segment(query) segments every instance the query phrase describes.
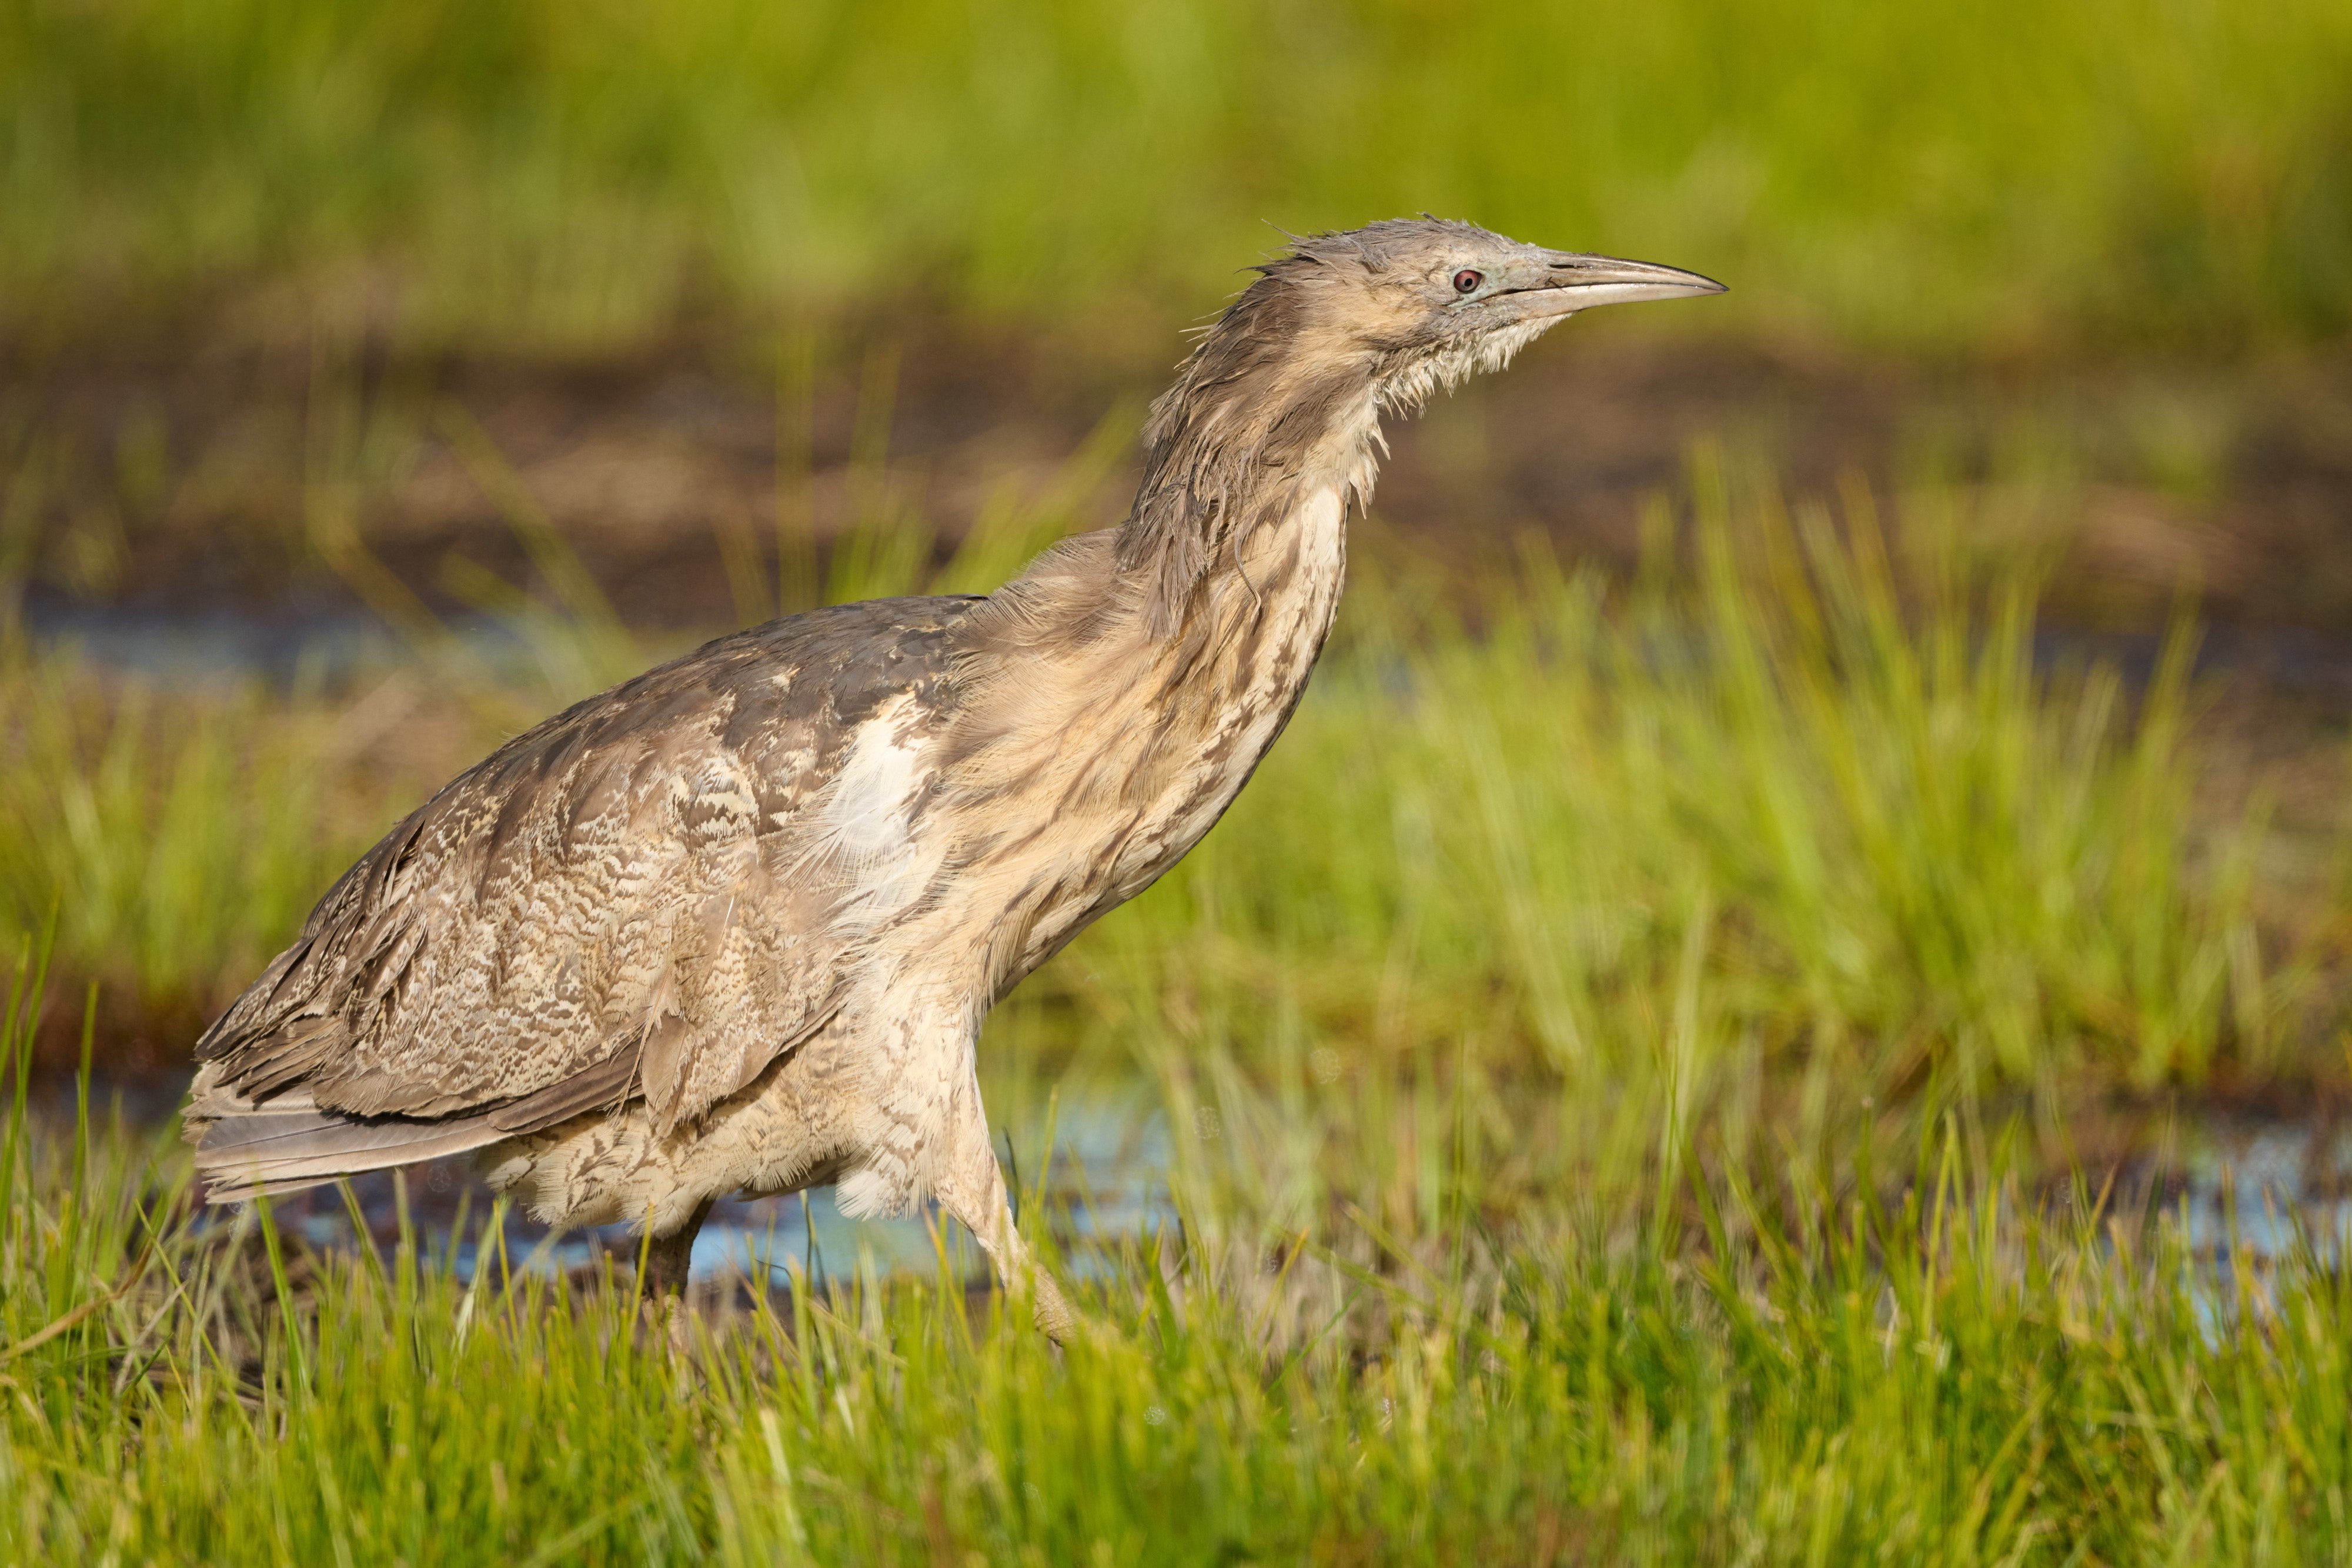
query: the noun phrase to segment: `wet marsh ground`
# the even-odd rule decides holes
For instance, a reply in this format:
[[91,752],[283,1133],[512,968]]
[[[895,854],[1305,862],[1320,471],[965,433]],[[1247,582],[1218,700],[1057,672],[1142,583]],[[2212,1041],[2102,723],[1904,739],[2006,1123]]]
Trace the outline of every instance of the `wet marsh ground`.
[[[1166,1561],[1749,1556],[2122,1561],[2154,1555],[2333,1560],[2352,1443],[2332,1396],[2347,1320],[2335,1121],[2346,1098],[2347,715],[2334,642],[2283,614],[2207,628],[2179,606],[2195,561],[2101,592],[2084,510],[2117,488],[2006,454],[1942,468],[1862,453],[1821,488],[1751,438],[1770,402],[1588,504],[1630,507],[1631,556],[1559,526],[1471,549],[1407,509],[1444,495],[1444,415],[1407,437],[1311,697],[1240,805],[1180,871],[1036,976],[990,1023],[985,1073],[1027,1211],[1087,1305],[1087,1338],[1051,1357],[975,1283],[971,1249],[936,1218],[852,1228],[787,1198],[730,1211],[705,1250],[691,1352],[675,1359],[625,1305],[635,1259],[625,1235],[546,1239],[448,1167],[232,1220],[197,1209],[165,1110],[187,1040],[357,851],[443,777],[535,717],[775,599],[987,584],[1055,533],[1103,521],[1124,451],[1083,431],[962,524],[931,525],[924,465],[894,443],[767,460],[762,531],[711,529],[667,616],[624,612],[633,584],[461,404],[381,471],[309,468],[290,492],[314,595],[280,634],[199,609],[209,590],[68,584],[50,506],[7,632],[0,897],[20,950],[50,965],[40,1019],[19,991],[5,1291],[8,1531],[28,1552],[371,1561],[574,1556]],[[494,498],[426,571],[397,549],[400,484],[445,461]],[[2200,548],[2228,550],[2235,468],[2195,502],[2169,491]],[[84,1040],[131,1109],[73,1084]]]
[[[0,968],[14,982],[0,1034],[0,1555],[16,1561],[439,1563],[2331,1562],[2352,1559],[2345,1113],[2352,1102],[2352,271],[2345,6],[2002,3],[1962,10],[1636,3],[1435,11],[1416,4],[594,5],[25,4],[0,5]],[[729,627],[834,598],[994,585],[1055,536],[1117,520],[1144,400],[1276,221],[1302,228],[1424,208],[1723,276],[1706,309],[1580,322],[1396,434],[1329,658],[1280,747],[1199,852],[1032,979],[988,1023],[984,1083],[1024,1213],[1087,1318],[1062,1352],[1031,1333],[939,1221],[844,1229],[819,1197],[731,1207],[705,1255],[683,1354],[635,1311],[625,1234],[551,1239],[446,1166],[231,1216],[202,1210],[172,1121],[192,1040],[353,857],[437,784],[537,717]]]

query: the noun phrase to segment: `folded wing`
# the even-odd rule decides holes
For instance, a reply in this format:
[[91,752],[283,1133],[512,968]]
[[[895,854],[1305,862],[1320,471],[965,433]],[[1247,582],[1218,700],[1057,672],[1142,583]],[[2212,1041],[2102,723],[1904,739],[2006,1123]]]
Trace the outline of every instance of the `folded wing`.
[[326,894],[301,933],[204,1036],[190,1125],[216,1197],[234,1197],[457,1152],[641,1098],[663,1129],[698,1118],[828,1019],[877,909],[860,862],[828,852],[824,820],[856,774],[842,766],[872,715],[889,706],[919,755],[926,726],[946,723],[945,635],[968,600],[880,601],[800,616],[726,639],[569,709],[507,744],[395,827]]

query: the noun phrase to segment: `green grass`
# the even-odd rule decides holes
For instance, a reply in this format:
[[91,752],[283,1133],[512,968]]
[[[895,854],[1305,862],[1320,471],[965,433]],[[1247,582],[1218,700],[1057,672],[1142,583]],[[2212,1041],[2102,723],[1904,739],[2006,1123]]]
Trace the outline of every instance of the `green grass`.
[[[2288,842],[2210,752],[2184,615],[2149,683],[2033,656],[2038,569],[1983,545],[2047,522],[2001,483],[1798,503],[1701,454],[1637,581],[1603,581],[1536,553],[1466,575],[1366,543],[1338,642],[1296,722],[1229,818],[1166,883],[1076,943],[992,1019],[983,1051],[992,1108],[1019,1132],[1056,1084],[1116,1080],[1166,1117],[1181,1231],[1111,1249],[1076,1275],[1089,1332],[1058,1356],[945,1274],[708,1312],[682,1364],[634,1322],[623,1280],[568,1288],[499,1268],[469,1287],[429,1241],[377,1260],[195,1216],[173,1132],[54,1112],[28,1078],[37,987],[21,977],[0,1026],[15,1091],[0,1132],[0,1557],[20,1562],[1568,1562],[2295,1563],[2352,1560],[2352,1284],[2337,1258],[2192,1258],[2172,1215],[2072,1169],[2101,1106],[2233,1087],[2339,1083],[2347,824]],[[593,5],[0,1],[0,330],[31,361],[143,322],[343,350],[615,355],[701,328],[757,346],[842,321],[887,339],[901,315],[1052,325],[1071,353],[1154,356],[1271,233],[1423,208],[1718,272],[1737,292],[1670,330],[1743,329],[1997,357],[2324,344],[2352,324],[2352,12],[2325,2],[1979,6],[1202,5]],[[296,536],[410,640],[412,656],[349,687],[137,683],[0,627],[0,954],[50,952],[52,1014],[96,981],[100,1019],[187,1020],[241,987],[359,849],[499,737],[669,652],[622,625],[487,437],[453,413],[441,433],[518,533],[541,598],[452,558],[442,587],[518,630],[519,660],[455,637],[368,555],[358,523],[390,447],[360,426],[356,388],[313,399]],[[828,551],[726,534],[723,562],[741,609],[925,588],[985,589],[1064,527],[1111,454],[1107,433],[1045,497],[1001,497],[947,565],[887,483],[876,398],[861,423],[849,532]],[[2145,455],[2179,494],[2210,491],[2219,449],[2190,412]],[[124,495],[151,492],[170,440],[133,420],[115,444]]]
[[[1804,1164],[1759,1187],[1704,1134],[1697,1166],[1640,1188],[1504,1198],[1472,1158],[1448,1162],[1438,1227],[1402,1240],[1329,1182],[1276,1218],[1233,1181],[1181,1183],[1187,1232],[1123,1247],[1080,1291],[1088,1327],[1063,1354],[992,1308],[973,1316],[960,1281],[882,1282],[698,1317],[683,1361],[633,1320],[624,1278],[569,1290],[497,1267],[468,1287],[413,1242],[384,1258],[312,1252],[262,1222],[192,1228],[183,1152],[93,1116],[26,1118],[21,1081],[0,1156],[0,1538],[13,1561],[351,1563],[627,1561],[1113,1563],[1463,1562],[2328,1563],[2351,1552],[2352,1428],[2342,1396],[2352,1321],[2346,1273],[2308,1255],[2217,1275],[2162,1211],[2077,1202],[2075,1222],[2050,1219],[2003,1150],[1950,1131],[1890,1181],[1851,1126],[1845,1174]],[[1328,1130],[1327,1159],[1343,1174],[1422,1127],[1516,1116],[1511,1100],[1386,1064],[1390,1121]],[[1261,1151],[1229,1134],[1220,1163],[1247,1166]]]
[[2345,329],[2352,290],[2352,19],[2333,1],[2010,1],[1961,8],[1626,1],[1440,11],[1398,0],[1144,6],[1107,0],[866,6],[692,0],[652,9],[505,0],[483,5],[10,0],[0,17],[0,288],[24,341],[55,345],[123,315],[203,313],[233,335],[376,334],[402,346],[607,352],[709,318],[758,326],[808,315],[901,311],[1060,321],[1066,344],[1160,353],[1169,319],[1205,308],[1234,267],[1276,241],[1265,222],[1305,229],[1433,208],[1554,243],[1656,256],[1721,274],[1738,291],[1706,320],[1939,350],[2042,354],[2119,342],[2189,345],[2324,340]]
[[[352,1562],[649,1560],[1092,1563],[1497,1561],[2326,1562],[2347,1555],[2347,1273],[2318,1256],[2218,1273],[2145,1201],[2094,1203],[2104,1167],[2068,1188],[2076,1109],[2111,1095],[2334,1075],[2325,908],[2284,897],[2261,800],[2215,800],[2182,621],[2151,684],[2033,659],[2034,568],[1980,544],[2016,532],[1990,488],[1903,494],[1891,552],[1865,494],[1800,506],[1700,453],[1682,502],[1654,509],[1649,570],[1612,584],[1530,553],[1447,591],[1427,563],[1369,549],[1310,700],[1226,821],[1161,885],[1089,933],[997,1012],[982,1047],[991,1107],[1018,1131],[1057,1082],[1118,1081],[1166,1116],[1182,1233],[1101,1253],[1080,1278],[1091,1332],[1062,1355],[968,1303],[961,1280],[898,1281],[704,1317],[686,1365],[632,1324],[624,1281],[572,1291],[520,1270],[467,1287],[425,1243],[378,1262],[255,1228],[192,1225],[186,1159],[169,1131],[26,1112],[24,1082],[0,1142],[0,1542],[13,1560]],[[479,577],[475,600],[515,622],[529,661],[488,661],[418,619],[414,664],[355,692],[145,689],[16,640],[0,661],[0,762],[18,787],[0,793],[0,942],[36,951],[54,919],[58,970],[152,1002],[239,986],[351,852],[493,737],[656,654],[614,620],[542,518],[516,508],[550,600]],[[934,574],[880,513],[818,574],[838,593],[903,590]],[[979,587],[1067,518],[1007,503],[938,577]],[[34,1034],[21,986],[5,1036],[22,1061]]]
[[10,781],[0,819],[0,940],[16,941],[54,925],[58,949],[79,974],[97,974],[152,1005],[210,996],[221,975],[266,962],[344,862],[366,842],[332,822],[327,780],[336,762],[333,725],[315,703],[292,707],[249,688],[165,695],[134,685],[108,688],[89,678],[71,653],[37,652],[13,636],[0,645],[0,760]]
[[[1957,550],[1957,540],[2001,536],[1998,502],[1924,487],[1900,497],[1906,552],[1889,559],[1868,497],[1797,507],[1702,456],[1680,522],[1660,503],[1654,570],[1614,590],[1535,554],[1435,604],[1425,561],[1360,565],[1335,648],[1297,720],[1223,826],[1159,889],[1083,941],[1024,992],[1066,1044],[1302,1071],[1288,1042],[1314,1035],[1343,1056],[1464,1053],[1591,1106],[1591,1087],[1664,1073],[1687,1109],[1758,1073],[1799,1082],[1813,1125],[1835,1097],[2092,1082],[2134,1088],[2332,1070],[2308,978],[2326,936],[2325,910],[2269,895],[2262,799],[2216,805],[2189,727],[2191,624],[2177,626],[2149,687],[2130,693],[2112,669],[2035,664],[2033,568]],[[527,658],[493,660],[420,618],[415,663],[347,693],[142,689],[17,642],[0,649],[0,759],[23,785],[0,800],[0,941],[35,938],[56,915],[60,968],[128,997],[224,1000],[286,939],[331,876],[401,813],[499,737],[666,654],[620,626],[543,518],[519,521],[555,597],[538,601],[476,569],[468,591],[515,626]],[[828,574],[836,595],[985,584],[1068,521],[1052,505],[998,507],[936,574],[919,528],[885,517],[835,548]],[[1697,553],[1690,573],[1664,559],[1675,528]]]

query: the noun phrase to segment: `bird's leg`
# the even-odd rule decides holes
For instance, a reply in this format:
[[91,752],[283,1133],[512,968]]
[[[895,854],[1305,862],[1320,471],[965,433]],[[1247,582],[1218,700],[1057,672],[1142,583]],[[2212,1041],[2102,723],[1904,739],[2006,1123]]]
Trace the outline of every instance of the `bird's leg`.
[[1067,1342],[1076,1322],[1050,1273],[1034,1264],[1012,1218],[1005,1186],[992,1144],[976,1082],[968,1082],[961,1090],[943,1132],[947,1139],[932,1191],[943,1207],[970,1230],[989,1256],[1002,1282],[1016,1300],[1025,1297],[1031,1301],[1034,1324],[1057,1344]]
[[707,1198],[698,1205],[681,1226],[666,1236],[655,1236],[647,1242],[643,1287],[644,1298],[650,1302],[682,1297],[688,1281],[692,1249],[699,1229],[712,1207],[714,1200]]

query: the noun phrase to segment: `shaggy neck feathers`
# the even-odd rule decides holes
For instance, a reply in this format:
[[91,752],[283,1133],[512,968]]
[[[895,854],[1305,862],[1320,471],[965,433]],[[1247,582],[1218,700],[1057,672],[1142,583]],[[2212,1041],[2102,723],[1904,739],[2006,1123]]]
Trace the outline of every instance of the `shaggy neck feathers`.
[[1133,509],[1117,535],[1116,561],[1121,576],[1131,580],[1152,633],[1164,637],[1178,631],[1211,578],[1238,570],[1243,546],[1254,528],[1280,520],[1318,489],[1338,489],[1348,506],[1369,500],[1379,449],[1377,389],[1384,356],[1318,320],[1314,263],[1292,257],[1272,264],[1208,331],[1154,407],[1145,433],[1146,464]]
[[1323,236],[1260,268],[1262,274],[1206,332],[1153,409],[1145,431],[1146,465],[1132,511],[1117,534],[1116,562],[1120,574],[1133,579],[1152,632],[1172,635],[1213,580],[1239,570],[1242,547],[1254,528],[1282,519],[1320,489],[1336,490],[1345,508],[1368,505],[1385,445],[1378,423],[1382,412],[1412,411],[1475,373],[1500,368],[1554,321],[1545,319],[1473,337],[1383,342],[1337,325],[1329,299],[1347,270],[1379,271],[1381,258],[1339,236]]

